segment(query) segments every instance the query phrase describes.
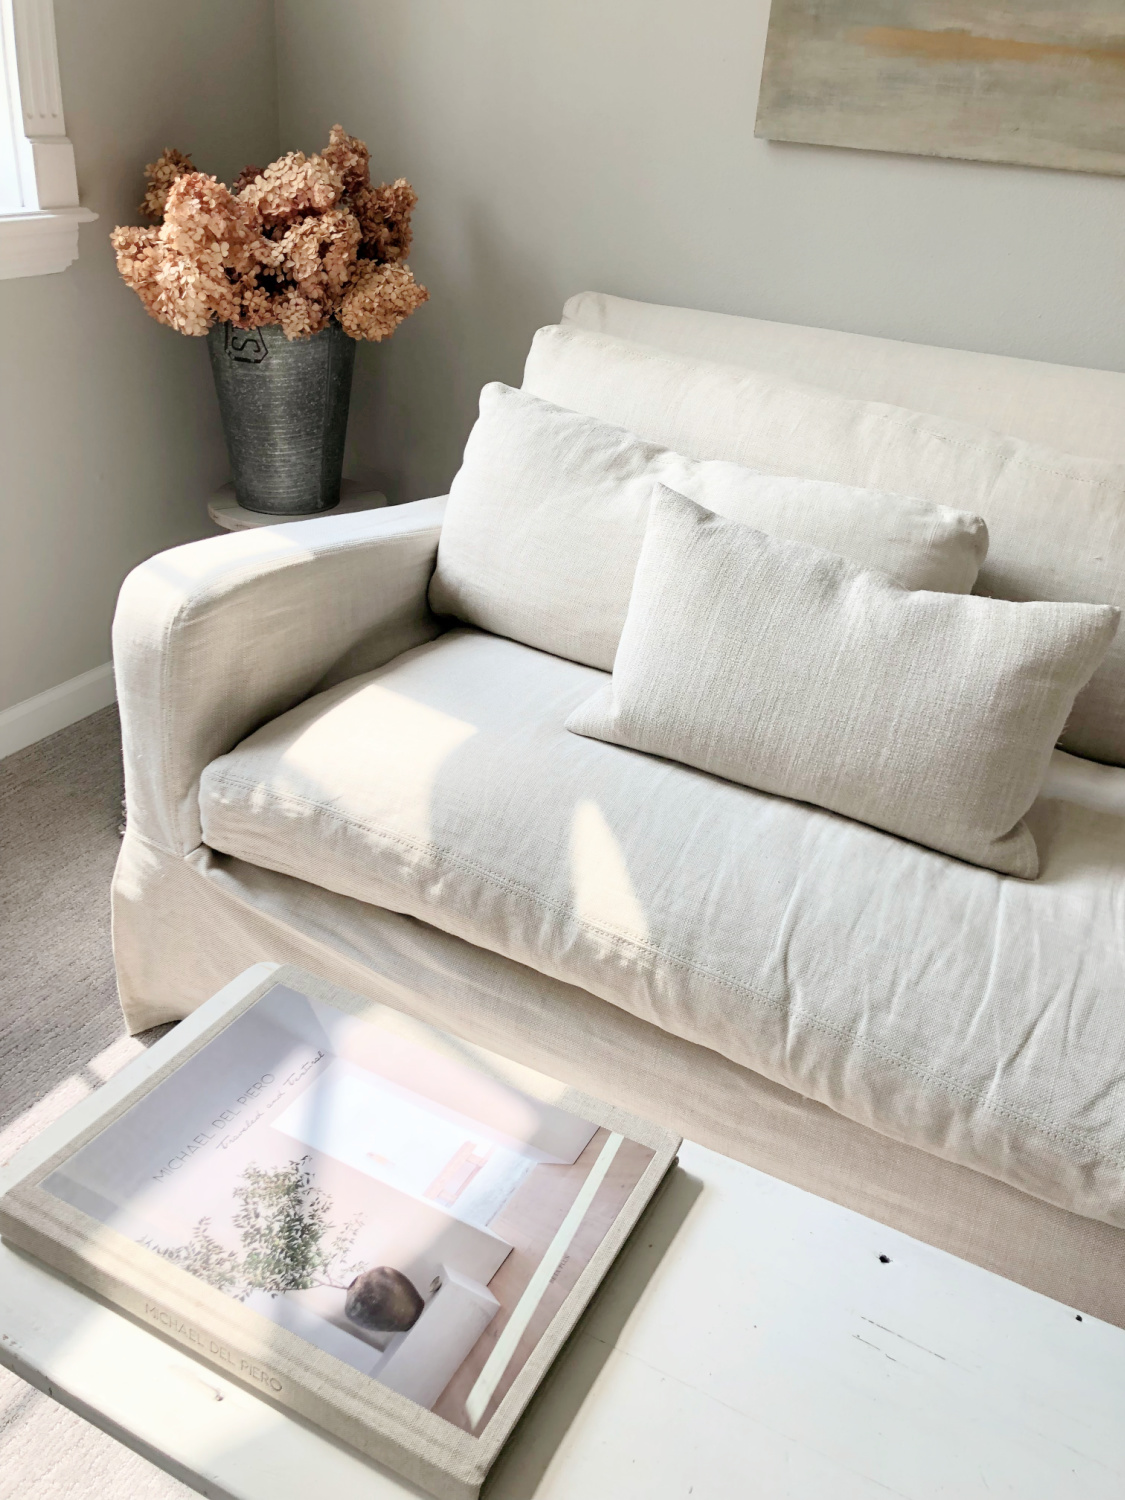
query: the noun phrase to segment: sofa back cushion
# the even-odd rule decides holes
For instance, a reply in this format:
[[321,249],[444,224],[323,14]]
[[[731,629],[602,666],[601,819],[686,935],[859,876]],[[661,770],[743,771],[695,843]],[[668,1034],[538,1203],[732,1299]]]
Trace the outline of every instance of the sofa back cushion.
[[480,416],[467,442],[463,466],[452,485],[429,597],[435,611],[584,664],[610,669],[626,614],[653,487],[659,480],[720,514],[789,540],[809,542],[891,575],[906,588],[968,593],[987,549],[987,531],[981,518],[928,502],[821,481],[764,474],[722,460],[696,461],[636,437],[632,433],[496,383],[481,391]]
[[[984,516],[990,545],[975,591],[1015,601],[1050,600],[1125,605],[1125,464],[1074,456],[947,418],[845,396],[746,368],[663,353],[653,348],[572,327],[549,327],[536,334],[527,362],[524,388],[545,399],[621,426],[697,459],[723,459],[777,473],[810,477],[919,497]],[[1060,744],[1069,751],[1113,764],[1125,764],[1125,638],[1118,638],[1076,703]]]
[[914,343],[857,333],[649,303],[586,290],[567,299],[559,322],[681,355],[739,365],[851,396],[939,414],[1074,454],[1125,463],[1125,373]]
[[1001,873],[1033,879],[1039,872],[1036,844],[1023,819],[1044,781],[1054,745],[1076,694],[1089,678],[1117,629],[1118,612],[1111,607],[1070,603],[1024,603],[905,590],[885,575],[815,547],[770,538],[658,485],[652,505],[612,679],[566,719],[571,731],[686,764],[750,787],[823,807]]

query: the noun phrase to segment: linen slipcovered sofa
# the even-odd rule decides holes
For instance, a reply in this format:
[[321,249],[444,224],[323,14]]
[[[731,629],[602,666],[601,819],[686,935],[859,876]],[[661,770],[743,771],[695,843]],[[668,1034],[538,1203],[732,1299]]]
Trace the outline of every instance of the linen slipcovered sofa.
[[[1038,880],[1007,878],[819,809],[565,731],[566,716],[607,678],[599,669],[433,613],[428,598],[446,501],[439,499],[213,538],[155,556],[125,580],[113,640],[125,746],[128,824],[114,883],[114,940],[122,1007],[133,1031],[183,1016],[243,968],[261,958],[293,962],[654,1118],[695,1139],[1125,1327],[1125,642],[1118,642],[1078,702],[1029,820],[1041,860]],[[540,331],[528,360],[524,389],[689,456],[917,496],[984,516],[991,542],[976,588],[1003,598],[1125,603],[1125,376],[586,295],[569,300],[560,326]]]

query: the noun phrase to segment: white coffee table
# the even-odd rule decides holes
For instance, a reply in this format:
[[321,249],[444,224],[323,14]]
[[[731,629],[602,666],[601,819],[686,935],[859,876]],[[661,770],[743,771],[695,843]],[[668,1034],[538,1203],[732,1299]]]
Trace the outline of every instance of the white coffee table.
[[[679,1166],[630,1243],[494,1471],[487,1500],[915,1500],[1119,1500],[1125,1491],[1125,1332],[1059,1304],[700,1147],[684,1145]],[[15,1252],[0,1246],[0,1362],[208,1496],[253,1500],[399,1500],[419,1493],[266,1404]],[[22,1163],[43,1159],[74,1130],[84,1104],[30,1147]],[[227,989],[255,984],[271,966],[258,965]],[[19,1157],[0,1177],[1,1192],[22,1168]]]

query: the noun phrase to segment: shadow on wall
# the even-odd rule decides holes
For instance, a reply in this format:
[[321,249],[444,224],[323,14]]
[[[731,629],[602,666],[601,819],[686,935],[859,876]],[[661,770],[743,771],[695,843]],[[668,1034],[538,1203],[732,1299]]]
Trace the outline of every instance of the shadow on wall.
[[[468,202],[457,229],[456,281],[444,278],[435,260],[432,273],[413,266],[430,291],[431,301],[381,346],[361,346],[357,353],[349,429],[347,473],[359,475],[384,491],[392,504],[445,494],[460,465],[465,441],[477,416],[480,387],[496,379],[517,387],[522,383],[524,361],[535,329],[558,320],[563,300],[545,289],[535,267],[494,227],[485,204]],[[443,232],[426,225],[424,198],[417,215],[416,245],[424,247],[427,234]]]

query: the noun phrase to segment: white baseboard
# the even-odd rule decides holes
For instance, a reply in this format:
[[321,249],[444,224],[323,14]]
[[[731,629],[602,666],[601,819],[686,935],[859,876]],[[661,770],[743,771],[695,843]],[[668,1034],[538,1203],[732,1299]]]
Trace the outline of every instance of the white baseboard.
[[114,702],[116,697],[112,663],[106,663],[0,712],[0,759],[68,726]]

